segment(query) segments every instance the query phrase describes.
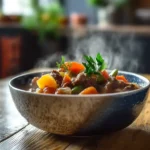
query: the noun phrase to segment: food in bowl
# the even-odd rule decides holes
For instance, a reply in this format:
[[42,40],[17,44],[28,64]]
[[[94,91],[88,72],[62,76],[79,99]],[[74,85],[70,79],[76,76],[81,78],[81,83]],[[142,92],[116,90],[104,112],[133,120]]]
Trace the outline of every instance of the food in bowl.
[[109,73],[107,72],[106,68],[106,64],[100,53],[98,53],[95,59],[90,56],[84,56],[84,58],[85,62],[81,63],[77,62],[66,62],[64,57],[62,57],[61,63],[57,63],[58,69],[53,70],[50,72],[46,74],[44,74],[40,77],[35,77],[33,78],[31,83],[31,87],[29,91],[38,93],[53,94],[80,94],[78,95],[95,94],[113,93],[129,91],[139,89],[140,87],[138,84],[129,82],[124,75],[118,75],[118,70],[116,69]]
[[[13,100],[18,110],[25,119],[31,124],[45,131],[56,134],[62,135],[83,136],[87,136],[100,135],[117,131],[123,129],[131,124],[139,115],[143,108],[147,98],[149,91],[149,80],[142,76],[134,73],[129,72],[119,71],[119,75],[125,76],[129,83],[135,83],[141,87],[138,89],[125,92],[121,92],[101,94],[92,94],[88,95],[74,94],[39,94],[36,92],[29,92],[29,84],[34,77],[41,77],[41,72],[29,73],[20,75],[15,77],[9,82],[9,86]],[[44,72],[44,74],[48,74],[50,72]]]

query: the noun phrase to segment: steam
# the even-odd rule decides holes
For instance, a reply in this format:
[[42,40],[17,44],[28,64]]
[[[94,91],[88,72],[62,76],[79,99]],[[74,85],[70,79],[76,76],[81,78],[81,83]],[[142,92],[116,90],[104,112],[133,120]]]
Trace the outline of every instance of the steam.
[[142,55],[142,49],[141,51],[142,46],[140,42],[137,41],[136,36],[132,35],[120,34],[115,34],[107,35],[103,33],[99,34],[96,33],[91,35],[89,34],[88,36],[74,39],[70,42],[70,45],[66,53],[59,52],[51,54],[48,56],[39,61],[38,62],[35,67],[44,67],[42,68],[51,67],[55,67],[57,61],[60,61],[61,57],[61,55],[65,56],[66,60],[76,61],[83,62],[83,55],[90,55],[94,58],[99,51],[101,54],[104,58],[107,63],[108,67],[108,69],[112,69],[116,68],[120,70],[124,70],[128,71],[137,72],[141,66],[139,65],[143,63],[141,61]]

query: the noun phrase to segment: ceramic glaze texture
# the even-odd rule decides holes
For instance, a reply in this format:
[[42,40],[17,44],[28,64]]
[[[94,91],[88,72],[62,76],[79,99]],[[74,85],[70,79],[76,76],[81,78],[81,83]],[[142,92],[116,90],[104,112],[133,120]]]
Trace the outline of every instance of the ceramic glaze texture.
[[85,136],[94,135],[112,132],[122,129],[126,127],[132,123],[137,117],[140,113],[144,105],[148,91],[149,85],[149,81],[141,76],[123,72],[119,72],[125,75],[130,82],[134,81],[143,87],[139,90],[129,92],[110,94],[105,94],[81,96],[77,95],[73,96],[65,95],[51,95],[39,94],[28,92],[19,88],[30,81],[34,77],[41,74],[33,74],[23,75],[15,78],[10,81],[10,88],[12,96],[17,108],[23,117],[27,119],[29,123],[41,129],[52,133],[64,135],[72,135]]

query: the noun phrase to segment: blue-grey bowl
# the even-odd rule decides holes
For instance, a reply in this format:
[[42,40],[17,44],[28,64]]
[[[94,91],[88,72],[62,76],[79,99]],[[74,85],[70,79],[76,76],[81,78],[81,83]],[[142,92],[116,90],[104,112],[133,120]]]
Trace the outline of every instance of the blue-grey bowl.
[[82,96],[80,95],[67,95],[39,94],[30,92],[24,89],[27,89],[32,78],[36,76],[39,76],[43,73],[36,73],[24,74],[16,77],[11,80],[9,84],[10,90],[15,104],[17,108],[23,117],[26,118],[29,123],[45,131],[61,135],[84,136],[99,135],[112,132],[123,129],[128,126],[137,118],[141,111],[145,103],[148,94],[149,84],[150,86],[149,80],[142,76],[132,73],[120,71],[119,74],[123,75],[127,78],[129,82],[134,82],[140,85],[141,88],[137,90],[127,92],[107,94],[87,95]]

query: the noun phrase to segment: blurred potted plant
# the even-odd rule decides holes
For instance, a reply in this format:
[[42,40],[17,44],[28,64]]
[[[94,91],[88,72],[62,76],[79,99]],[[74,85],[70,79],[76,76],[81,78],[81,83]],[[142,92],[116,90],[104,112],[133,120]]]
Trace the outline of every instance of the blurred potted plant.
[[116,10],[117,9],[122,7],[126,5],[127,3],[128,5],[128,0],[89,0],[89,4],[93,5],[91,6],[96,6],[98,9],[98,23],[101,25],[107,25],[111,23],[112,15]]
[[32,14],[31,15],[27,15],[23,16],[22,21],[22,25],[26,28],[30,30],[35,30],[38,34],[40,38],[41,39],[42,39],[48,35],[49,35],[53,38],[58,38],[59,36],[59,32],[58,32],[60,28],[64,27],[68,23],[67,19],[64,14],[64,11],[60,4],[56,1],[51,3],[45,7],[40,7],[37,2],[37,0],[32,0],[31,3],[32,10]]
[[24,15],[22,18],[22,25],[29,30],[34,31],[38,36],[40,40],[40,42],[39,42],[42,46],[42,55],[46,55],[50,53],[52,53],[59,49],[58,46],[61,47],[58,42],[61,37],[61,32],[60,32],[62,28],[66,27],[67,23],[68,25],[68,20],[66,16],[64,15],[64,11],[63,9],[57,0],[56,0],[48,5],[44,7],[40,6],[39,5],[37,1],[38,0],[32,0],[31,2],[32,13],[29,15]]

